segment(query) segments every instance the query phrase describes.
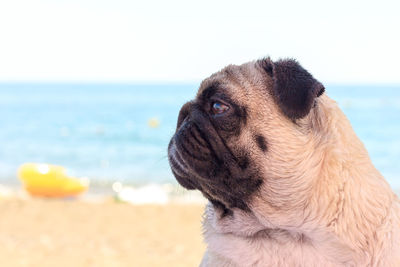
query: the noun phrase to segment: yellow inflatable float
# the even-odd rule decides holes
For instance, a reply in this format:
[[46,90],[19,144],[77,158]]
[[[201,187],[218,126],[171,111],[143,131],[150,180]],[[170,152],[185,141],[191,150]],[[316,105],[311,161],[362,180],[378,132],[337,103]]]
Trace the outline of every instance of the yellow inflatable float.
[[75,196],[87,190],[90,182],[86,179],[81,179],[67,176],[65,167],[47,164],[29,163],[25,163],[18,168],[18,175],[23,184],[25,189],[32,195],[36,196],[55,197],[64,197]]

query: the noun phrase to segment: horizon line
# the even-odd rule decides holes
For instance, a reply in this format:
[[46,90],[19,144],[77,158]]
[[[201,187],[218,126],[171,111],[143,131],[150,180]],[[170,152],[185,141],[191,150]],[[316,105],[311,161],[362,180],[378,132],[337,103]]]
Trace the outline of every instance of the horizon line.
[[[202,80],[195,81],[169,80],[136,80],[116,81],[82,80],[25,80],[27,81],[19,80],[0,80],[0,85],[200,85]],[[328,86],[341,86],[345,85],[350,86],[377,86],[396,87],[400,87],[400,82],[357,82],[351,81],[353,82],[328,82],[322,83]]]

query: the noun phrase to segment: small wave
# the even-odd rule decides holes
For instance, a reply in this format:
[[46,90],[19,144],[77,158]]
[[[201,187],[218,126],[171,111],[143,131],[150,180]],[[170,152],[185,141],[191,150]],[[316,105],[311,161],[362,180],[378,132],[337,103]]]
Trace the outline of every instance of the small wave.
[[205,203],[206,201],[204,197],[199,192],[195,191],[188,191],[184,189],[177,185],[169,184],[157,184],[153,183],[135,187],[131,186],[125,186],[119,182],[113,183],[112,188],[115,193],[115,198],[120,201],[127,202],[133,204],[167,204],[172,202],[175,203]]
[[[164,205],[172,203],[185,204],[204,204],[208,201],[197,191],[189,191],[176,184],[168,184],[170,183],[160,184],[152,183],[133,186],[133,185],[127,185],[120,182],[113,182],[115,183],[98,184],[94,186],[92,184],[89,191],[75,198],[76,199],[87,202],[102,202],[107,201],[111,198],[118,202],[128,203],[136,205],[147,204],[155,204]],[[0,199],[11,199],[9,198],[28,199],[31,197],[21,186],[6,184],[8,185],[0,184]],[[69,200],[74,198],[68,197]]]

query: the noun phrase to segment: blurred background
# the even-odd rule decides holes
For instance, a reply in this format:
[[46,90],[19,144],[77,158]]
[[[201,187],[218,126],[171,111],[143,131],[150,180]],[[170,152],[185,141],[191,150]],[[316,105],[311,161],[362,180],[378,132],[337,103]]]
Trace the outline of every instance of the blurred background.
[[21,186],[16,176],[19,166],[29,162],[64,166],[67,170],[66,177],[83,177],[91,182],[89,193],[109,192],[119,195],[119,199],[134,203],[165,203],[173,192],[180,191],[168,167],[167,144],[174,131],[178,112],[182,104],[193,98],[201,80],[229,64],[239,64],[269,55],[274,60],[287,57],[295,58],[319,80],[325,85],[327,94],[338,102],[351,121],[354,129],[366,146],[375,165],[383,174],[396,191],[400,188],[400,51],[400,22],[398,1],[316,1],[196,1],[68,0],[1,0],[0,8],[0,195]]
[[266,56],[276,59],[284,57],[294,57],[318,79],[326,85],[328,94],[336,99],[349,117],[356,131],[366,145],[375,164],[395,187],[400,187],[400,75],[398,65],[400,60],[399,5],[394,1],[337,1],[329,3],[317,1],[250,1],[245,4],[238,1],[130,1],[126,0],[104,1],[19,0],[0,2],[0,145],[0,183],[14,183],[18,166],[25,162],[46,162],[65,166],[73,174],[89,177],[94,185],[118,181],[135,185],[149,183],[175,183],[168,166],[166,155],[167,144],[174,131],[177,115],[181,105],[193,97],[201,80],[228,64],[238,64]]

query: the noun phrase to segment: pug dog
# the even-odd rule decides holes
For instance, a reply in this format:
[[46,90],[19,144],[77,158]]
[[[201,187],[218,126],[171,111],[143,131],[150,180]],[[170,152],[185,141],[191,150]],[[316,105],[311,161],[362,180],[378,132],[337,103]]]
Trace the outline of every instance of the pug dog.
[[168,157],[173,174],[181,185],[190,190],[200,190],[209,201],[205,211],[203,225],[207,249],[200,266],[305,266],[400,266],[400,221],[399,200],[381,174],[375,169],[364,146],[354,132],[348,120],[335,102],[326,95],[324,86],[296,61],[292,59],[273,60],[265,58],[240,65],[230,65],[206,79],[201,84],[195,99],[186,103],[179,113],[176,131],[168,146]]

